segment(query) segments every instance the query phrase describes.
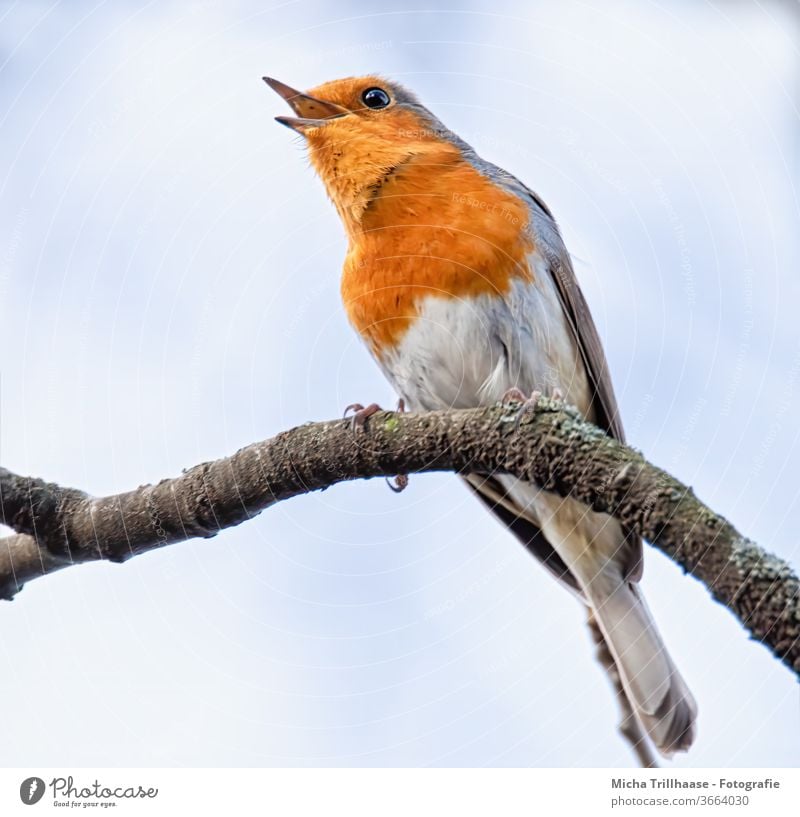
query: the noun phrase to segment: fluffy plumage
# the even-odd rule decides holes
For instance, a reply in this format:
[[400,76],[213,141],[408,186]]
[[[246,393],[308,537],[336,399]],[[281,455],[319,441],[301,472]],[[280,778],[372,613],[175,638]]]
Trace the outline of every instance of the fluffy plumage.
[[[583,415],[620,440],[624,436],[603,349],[553,216],[541,200],[513,176],[481,159],[403,87],[374,76],[331,82],[287,100],[298,111],[328,102],[331,115],[323,120],[294,120],[308,142],[310,157],[340,215],[350,241],[340,287],[347,314],[385,374],[412,411],[495,404],[512,386],[526,393],[558,389]],[[636,715],[659,751],[666,755],[689,748],[695,733],[696,704],[665,648],[637,584],[642,572],[642,544],[612,518],[507,475],[472,475],[466,483],[557,579],[593,609]],[[365,105],[365,90],[382,87],[392,101],[378,111]]]

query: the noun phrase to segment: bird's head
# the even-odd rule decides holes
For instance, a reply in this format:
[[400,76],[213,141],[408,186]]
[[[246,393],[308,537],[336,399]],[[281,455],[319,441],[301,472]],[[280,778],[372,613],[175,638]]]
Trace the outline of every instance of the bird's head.
[[331,81],[305,92],[298,91],[276,80],[267,77],[263,80],[288,102],[296,116],[277,116],[276,120],[303,136],[308,146],[310,159],[347,227],[351,229],[358,226],[362,215],[386,180],[419,156],[431,166],[451,160],[466,146],[421,105],[414,95],[400,85],[376,75]]

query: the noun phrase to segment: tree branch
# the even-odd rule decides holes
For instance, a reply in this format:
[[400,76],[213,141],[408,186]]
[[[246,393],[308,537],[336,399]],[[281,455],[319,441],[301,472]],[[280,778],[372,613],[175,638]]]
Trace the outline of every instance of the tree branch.
[[368,421],[365,433],[352,430],[349,422],[341,420],[303,425],[242,449],[229,457],[195,466],[177,477],[117,495],[97,498],[33,478],[20,477],[0,467],[0,519],[19,534],[0,539],[0,597],[10,600],[26,581],[73,564],[101,559],[119,562],[155,548],[191,538],[212,536],[222,529],[243,522],[278,501],[353,479],[437,471],[464,473],[506,472],[563,495],[571,495],[600,512],[609,513],[654,545],[708,587],[713,598],[730,609],[748,631],[800,677],[800,582],[786,562],[760,549],[697,499],[691,489],[646,461],[639,453],[613,440],[562,403],[545,400],[517,427],[514,422],[517,405],[421,414],[378,413]]

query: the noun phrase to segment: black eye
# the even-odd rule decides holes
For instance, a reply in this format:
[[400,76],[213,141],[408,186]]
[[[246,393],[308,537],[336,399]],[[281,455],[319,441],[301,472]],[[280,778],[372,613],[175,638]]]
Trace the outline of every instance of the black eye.
[[372,109],[379,109],[387,107],[390,102],[390,97],[383,89],[375,87],[367,90],[362,94],[362,99],[365,105]]

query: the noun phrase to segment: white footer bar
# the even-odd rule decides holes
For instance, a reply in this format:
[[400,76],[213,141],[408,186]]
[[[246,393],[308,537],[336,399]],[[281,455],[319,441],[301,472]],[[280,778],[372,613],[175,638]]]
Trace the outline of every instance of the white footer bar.
[[549,769],[30,769],[0,769],[0,815],[70,812],[178,816],[229,815],[233,817],[260,815],[346,817],[425,817],[429,815],[532,817],[542,815],[621,816],[721,814],[761,817],[797,817],[800,800],[800,769],[675,770]]

